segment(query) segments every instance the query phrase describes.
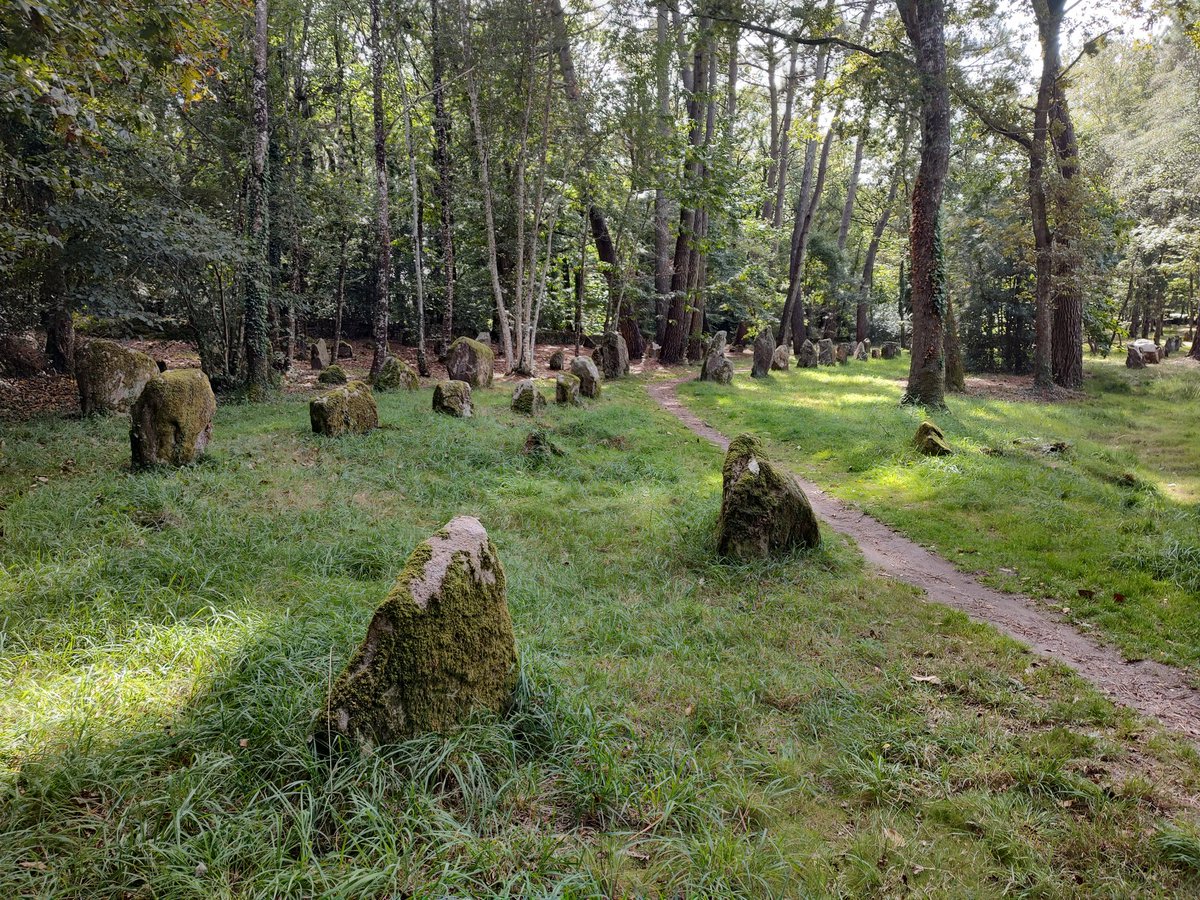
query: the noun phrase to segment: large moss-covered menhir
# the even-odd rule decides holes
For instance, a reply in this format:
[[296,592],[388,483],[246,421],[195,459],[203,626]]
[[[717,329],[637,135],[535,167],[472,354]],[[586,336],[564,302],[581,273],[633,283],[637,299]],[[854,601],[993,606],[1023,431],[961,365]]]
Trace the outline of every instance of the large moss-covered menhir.
[[313,736],[319,747],[329,748],[343,742],[366,749],[389,744],[426,732],[449,732],[478,710],[501,714],[510,706],[517,681],[517,659],[513,630],[506,597],[505,574],[495,548],[479,520],[460,515],[414,550],[390,593],[375,612],[365,638],[330,691]]
[[311,401],[309,405],[311,426],[314,433],[335,437],[344,434],[364,434],[378,427],[379,422],[376,402],[370,386],[358,379],[330,391]]
[[126,348],[113,341],[92,339],[77,351],[75,363],[81,410],[84,415],[126,411],[140,395],[146,384],[159,375],[159,368],[153,359],[144,353]]
[[731,442],[724,461],[722,503],[719,522],[718,550],[721,555],[737,559],[756,559],[802,547],[813,548],[820,544],[819,526],[811,505],[794,477],[784,469],[777,467],[765,457],[760,443],[753,435],[741,434]]
[[494,374],[494,354],[491,348],[478,341],[463,337],[459,337],[451,344],[445,365],[450,380],[465,382],[475,388],[488,388],[492,386]]
[[208,379],[198,368],[165,371],[149,381],[131,410],[130,436],[133,466],[137,468],[165,465],[182,466],[195,462],[203,453],[211,439],[213,418],[216,410],[216,400]]

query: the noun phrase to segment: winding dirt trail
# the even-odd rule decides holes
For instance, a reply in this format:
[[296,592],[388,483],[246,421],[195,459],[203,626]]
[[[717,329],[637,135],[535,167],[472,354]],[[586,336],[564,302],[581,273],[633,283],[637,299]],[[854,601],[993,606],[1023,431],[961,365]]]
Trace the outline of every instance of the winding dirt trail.
[[[1070,666],[1112,700],[1154,718],[1200,745],[1200,692],[1191,686],[1184,671],[1153,661],[1127,662],[1115,648],[1100,644],[1071,626],[1040,611],[1031,599],[989,588],[945,559],[929,551],[875,519],[842,503],[797,474],[797,479],[819,517],[832,528],[856,541],[867,561],[885,575],[922,589],[929,600],[962,610],[975,620],[987,623],[1030,647],[1035,653]],[[684,378],[649,383],[646,388],[657,403],[699,436],[726,450],[730,439],[701,420],[678,400],[677,388]]]

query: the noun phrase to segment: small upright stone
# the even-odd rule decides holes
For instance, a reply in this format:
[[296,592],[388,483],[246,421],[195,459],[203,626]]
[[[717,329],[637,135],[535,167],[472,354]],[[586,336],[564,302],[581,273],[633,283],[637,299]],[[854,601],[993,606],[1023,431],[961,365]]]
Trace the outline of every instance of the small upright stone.
[[348,377],[345,371],[340,365],[335,363],[322,370],[318,378],[318,383],[325,385],[338,385],[348,383]]
[[812,368],[817,366],[819,361],[819,355],[816,347],[811,340],[806,339],[801,346],[797,354],[797,368]]
[[466,337],[460,337],[452,343],[446,362],[446,366],[449,379],[464,382],[475,388],[487,388],[492,386],[494,373],[494,353],[490,347]]
[[1146,363],[1140,351],[1131,343],[1127,348],[1127,355],[1125,363],[1126,367],[1132,369],[1142,369],[1146,367]]
[[84,344],[76,353],[75,365],[81,410],[84,415],[127,411],[149,381],[160,374],[156,362],[145,353],[127,349],[114,341],[94,339]]
[[562,405],[581,405],[580,394],[580,380],[577,376],[567,373],[561,373],[556,376],[556,403]]
[[599,371],[591,358],[580,356],[572,359],[570,366],[571,374],[578,378],[580,383],[579,388],[581,394],[591,399],[599,398],[601,390],[601,379]]
[[785,371],[789,369],[790,365],[790,352],[787,344],[780,344],[775,350],[772,356],[771,369],[775,371]]
[[817,547],[820,542],[818,523],[809,501],[793,476],[785,470],[777,467],[764,456],[760,442],[750,434],[741,434],[730,443],[723,467],[723,490],[719,526],[718,551],[723,556],[746,560],[759,558],[801,547]]
[[883,343],[881,355],[883,359],[888,360],[898,357],[901,353],[901,348],[899,343],[891,341]]
[[337,359],[348,359],[354,357],[354,352],[351,344],[345,341],[340,341],[338,345],[337,354]]
[[514,389],[511,401],[512,411],[527,415],[536,415],[544,411],[546,404],[545,398],[531,379],[526,379],[519,382]]
[[831,339],[825,338],[820,340],[818,346],[818,361],[820,365],[827,366],[835,366],[834,345]]
[[489,348],[492,348],[492,341],[491,334],[486,331],[482,331],[477,334],[476,341],[481,344]]
[[713,337],[701,367],[699,377],[700,381],[711,381],[721,384],[730,384],[733,377],[733,365],[725,356],[727,339],[725,331],[719,331]]
[[473,410],[470,385],[463,381],[455,380],[440,381],[435,387],[432,402],[432,410],[455,417],[467,418],[473,416]]
[[864,361],[868,359],[868,348],[866,342],[864,341],[858,343],[854,351],[854,358],[857,360]]
[[419,386],[419,379],[416,371],[404,361],[396,357],[388,357],[385,361],[373,383],[374,388],[379,391],[394,391],[402,388],[411,391],[417,390]]
[[320,371],[329,366],[331,361],[330,352],[324,339],[320,338],[312,345],[310,359],[312,371]]
[[1152,340],[1143,338],[1133,341],[1132,344],[1140,353],[1144,362],[1148,364],[1160,364],[1164,354],[1161,348]]
[[563,371],[565,363],[565,352],[560,348],[551,355],[548,362],[549,369],[555,371]]
[[345,434],[365,434],[377,427],[379,423],[376,403],[371,388],[363,381],[356,380],[335,388],[310,402],[310,421],[314,433],[335,437]]
[[952,455],[952,451],[941,429],[930,421],[924,421],[918,428],[914,437],[914,443],[918,451],[924,455],[931,456],[945,456]]
[[391,744],[422,733],[451,731],[477,711],[503,714],[511,704],[517,681],[517,658],[512,622],[507,604],[505,574],[495,547],[478,519],[461,515],[416,547],[388,596],[375,612],[362,643],[332,687],[312,737],[321,751],[327,753],[342,745],[367,750]]
[[133,466],[139,468],[161,465],[183,466],[196,461],[203,453],[211,438],[213,417],[216,410],[216,400],[207,377],[200,369],[182,369],[164,372],[148,382],[131,410],[130,436]]
[[834,357],[837,364],[844,365],[848,363],[853,347],[848,352],[846,343],[835,343],[833,349]]
[[608,381],[629,374],[630,368],[629,354],[625,339],[618,332],[610,331],[604,334],[593,353],[592,359],[603,377]]
[[769,377],[776,347],[774,337],[769,327],[763,327],[759,331],[755,339],[753,347],[753,363],[751,375],[755,378],[764,378]]
[[880,359],[880,352],[879,348],[871,348],[870,353],[870,359]]

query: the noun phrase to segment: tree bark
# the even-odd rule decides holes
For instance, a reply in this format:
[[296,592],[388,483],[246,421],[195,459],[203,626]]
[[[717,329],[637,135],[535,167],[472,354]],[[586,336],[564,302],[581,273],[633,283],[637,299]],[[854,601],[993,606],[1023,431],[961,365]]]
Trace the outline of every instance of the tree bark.
[[897,6],[913,49],[921,82],[922,136],[920,165],[912,194],[910,234],[912,326],[910,374],[904,402],[935,408],[944,406],[945,374],[943,335],[946,297],[941,236],[941,209],[950,151],[950,102],[946,75],[945,18],[944,0],[897,0]]
[[[1055,89],[1050,110],[1051,134],[1059,175],[1055,189],[1056,225],[1054,235],[1054,259],[1053,332],[1052,345],[1054,382],[1062,387],[1078,391],[1083,386],[1083,301],[1078,244],[1080,238],[1078,198],[1074,196],[1074,185],[1078,167],[1078,146],[1065,92],[1057,73],[1061,65],[1056,62]],[[1051,19],[1049,24],[1056,28],[1061,27],[1063,0],[1047,0],[1048,8],[1058,11],[1057,18]]]
[[433,85],[435,146],[434,161],[437,172],[436,193],[439,206],[439,229],[442,252],[442,267],[445,283],[441,335],[443,352],[448,351],[453,335],[456,276],[452,208],[453,188],[450,146],[451,120],[446,106],[444,83],[444,44],[439,20],[440,0],[431,0],[431,60]]
[[[661,181],[666,179],[667,167],[660,162],[660,184],[656,187],[654,205],[656,318],[655,342],[661,346],[665,338],[671,300],[672,264],[667,192]],[[672,119],[669,97],[668,13],[666,3],[660,0],[657,7],[657,36],[656,49],[657,57],[656,88],[658,107],[658,135],[661,142],[660,153],[665,157],[665,151],[671,139]]]
[[888,194],[881,215],[875,224],[865,257],[859,287],[859,295],[856,307],[856,339],[860,343],[870,337],[869,315],[870,309],[870,293],[873,285],[874,267],[880,243],[893,211],[903,170],[906,163],[907,146],[893,172]]
[[270,291],[268,205],[268,145],[269,141],[268,114],[268,0],[256,0],[253,57],[252,90],[253,137],[251,151],[248,196],[251,253],[244,280],[244,332],[247,388],[252,396],[259,395],[270,388],[270,346],[268,314]]
[[[372,113],[374,129],[374,160],[376,180],[376,236],[377,244],[376,285],[372,329],[374,350],[370,372],[372,378],[378,376],[388,355],[388,328],[391,270],[391,244],[389,206],[389,183],[387,167],[386,140],[387,129],[384,116],[383,95],[384,54],[381,36],[381,0],[370,0],[370,48],[372,56]],[[336,360],[337,349],[335,345],[331,353]]]
[[798,47],[793,43],[790,49],[789,70],[785,86],[785,96],[784,113],[780,129],[778,156],[778,173],[774,203],[772,224],[777,228],[782,227],[786,196],[786,187],[790,158],[790,135],[797,81],[797,71]]

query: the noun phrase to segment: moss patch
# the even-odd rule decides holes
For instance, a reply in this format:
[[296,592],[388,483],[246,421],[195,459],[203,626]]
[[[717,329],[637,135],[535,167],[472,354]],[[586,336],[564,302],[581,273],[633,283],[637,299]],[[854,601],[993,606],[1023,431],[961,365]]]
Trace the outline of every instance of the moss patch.
[[338,436],[345,433],[364,434],[376,428],[379,423],[376,403],[370,387],[364,382],[356,380],[335,389],[311,401],[309,407],[312,432],[329,436]]
[[199,369],[184,369],[164,372],[148,382],[131,411],[130,439],[133,465],[139,467],[162,465],[185,465],[196,461],[203,453],[211,438],[213,417],[216,411],[216,401],[207,377]]
[[818,522],[807,498],[790,473],[775,466],[764,455],[761,443],[753,435],[741,434],[731,442],[723,467],[723,495],[719,523],[718,551],[721,555],[739,559],[754,559],[800,547],[815,548],[820,542]]

